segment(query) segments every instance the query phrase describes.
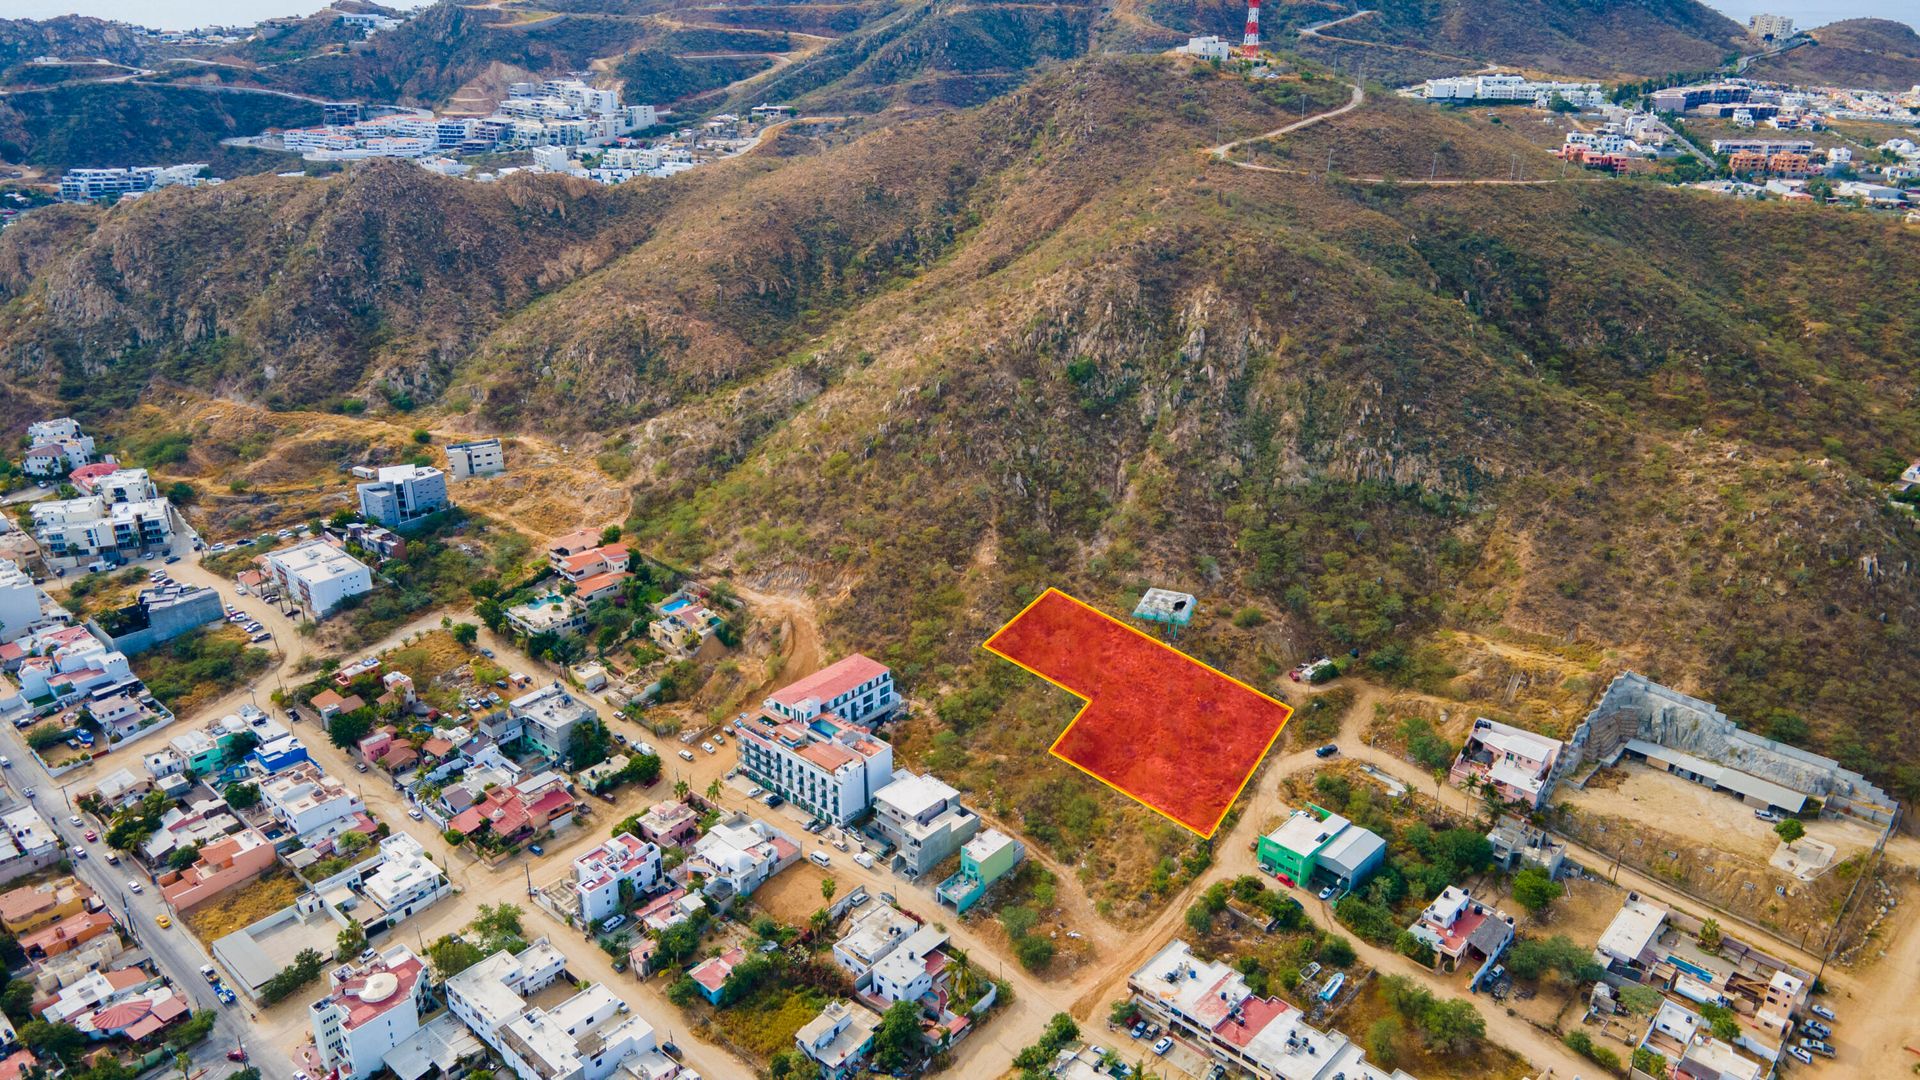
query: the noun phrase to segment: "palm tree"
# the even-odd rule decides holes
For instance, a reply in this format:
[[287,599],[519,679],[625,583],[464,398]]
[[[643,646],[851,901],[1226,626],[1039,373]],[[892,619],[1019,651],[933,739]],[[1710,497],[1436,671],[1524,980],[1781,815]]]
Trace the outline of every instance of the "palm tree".
[[674,791],[677,799],[685,800],[689,794],[691,790],[690,784],[684,779],[680,779],[675,783]]
[[708,786],[706,790],[706,797],[710,802],[719,800],[722,788],[722,783],[717,777]]

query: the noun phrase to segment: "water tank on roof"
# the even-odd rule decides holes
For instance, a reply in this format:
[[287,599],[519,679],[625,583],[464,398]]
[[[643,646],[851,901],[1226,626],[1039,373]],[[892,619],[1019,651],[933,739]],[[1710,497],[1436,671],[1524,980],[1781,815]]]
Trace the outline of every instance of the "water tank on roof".
[[399,987],[399,980],[393,973],[382,971],[369,976],[357,994],[360,1000],[371,1003],[378,1003],[392,997]]

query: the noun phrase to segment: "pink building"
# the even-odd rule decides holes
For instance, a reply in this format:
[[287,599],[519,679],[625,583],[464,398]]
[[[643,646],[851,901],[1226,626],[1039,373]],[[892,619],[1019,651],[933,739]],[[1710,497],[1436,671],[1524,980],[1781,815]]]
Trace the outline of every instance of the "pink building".
[[1451,767],[1449,781],[1456,786],[1465,786],[1470,777],[1489,784],[1507,801],[1524,803],[1529,808],[1539,808],[1552,782],[1554,768],[1564,747],[1562,742],[1496,721],[1480,717],[1475,722],[1458,757]]
[[226,892],[249,883],[273,865],[276,860],[274,846],[256,831],[249,829],[201,847],[198,861],[170,882],[162,878],[161,889],[164,899],[177,912],[185,912]]

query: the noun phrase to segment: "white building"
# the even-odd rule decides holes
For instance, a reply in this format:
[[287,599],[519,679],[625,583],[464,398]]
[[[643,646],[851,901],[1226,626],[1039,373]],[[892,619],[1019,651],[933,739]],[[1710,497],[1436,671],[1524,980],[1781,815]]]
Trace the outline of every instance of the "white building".
[[1427,80],[1421,88],[1421,95],[1431,101],[1521,101],[1544,107],[1556,98],[1581,107],[1597,107],[1605,103],[1606,97],[1599,83],[1542,81],[1531,80],[1519,74],[1494,73]]
[[366,520],[394,530],[406,530],[428,516],[448,508],[450,504],[444,472],[436,468],[414,465],[380,467],[375,481],[356,485],[360,513]]
[[504,452],[499,438],[452,443],[446,446],[447,473],[456,480],[496,474],[505,471]]
[[219,179],[202,176],[208,167],[207,163],[189,163],[180,165],[100,169],[70,169],[61,176],[60,197],[62,201],[75,202],[141,195],[149,191],[172,186],[196,187],[205,184],[219,184]]
[[855,917],[849,924],[846,933],[833,944],[832,951],[835,962],[852,976],[857,987],[863,987],[874,967],[920,928],[921,923],[889,904],[881,903]]
[[821,1013],[797,1032],[795,1038],[798,1049],[819,1067],[822,1080],[844,1080],[858,1072],[879,1025],[879,1018],[867,1010],[842,1000],[828,1003]]
[[766,880],[796,860],[801,852],[799,846],[767,823],[737,814],[731,820],[718,823],[695,843],[694,852],[682,865],[688,873],[700,873],[708,879],[704,892],[714,896],[729,889],[734,895],[749,895]]
[[764,703],[767,709],[788,720],[806,723],[826,713],[857,724],[888,716],[899,704],[889,668],[856,652],[815,673],[775,691]]
[[365,812],[365,806],[360,796],[337,779],[323,772],[311,762],[306,762],[262,782],[260,788],[262,803],[296,835],[305,835],[342,819]]
[[930,775],[917,776],[903,769],[895,773],[893,781],[875,793],[872,801],[874,830],[896,845],[895,864],[906,873],[916,877],[939,865],[981,829],[980,818],[961,804],[958,790]]
[[655,1052],[657,1044],[653,1028],[601,983],[579,992],[550,1010],[532,1008],[503,1026],[498,1049],[516,1076],[538,1080],[606,1080],[626,1059]]
[[1170,1035],[1182,1038],[1230,1068],[1285,1080],[1329,1080],[1338,1075],[1350,1080],[1413,1080],[1404,1071],[1383,1069],[1366,1062],[1364,1049],[1337,1030],[1323,1031],[1309,1026],[1305,1013],[1282,998],[1253,995],[1242,974],[1227,964],[1198,960],[1184,941],[1173,940],[1128,979],[1134,1002],[1152,1019],[1167,1025]]
[[1757,13],[1749,17],[1748,32],[1749,37],[1757,41],[1766,41],[1783,42],[1794,35],[1794,22],[1791,17],[1764,13]]
[[571,695],[560,682],[555,683],[513,699],[509,703],[509,714],[522,723],[521,738],[529,746],[557,761],[564,761],[570,752],[571,735],[579,723],[597,720],[598,714],[591,705]]
[[425,964],[403,944],[395,944],[364,966],[337,968],[330,976],[330,994],[310,1005],[310,1022],[315,1044],[328,1071],[338,1070],[339,1080],[363,1080],[382,1070],[388,1053],[419,1030],[419,1006],[426,990]]
[[380,842],[381,864],[372,874],[363,879],[361,888],[364,895],[380,908],[391,926],[430,906],[453,891],[445,872],[430,859],[418,841],[404,832],[395,832]]
[[35,503],[32,508],[35,537],[46,547],[48,555],[55,558],[89,558],[105,554],[132,555],[145,550],[170,545],[173,529],[170,506],[165,499],[151,498],[115,503],[99,493],[78,498]]
[[597,924],[622,910],[620,885],[627,882],[635,896],[645,892],[659,880],[661,869],[661,853],[657,846],[624,832],[573,860],[574,888],[581,918],[590,925]]
[[96,447],[95,440],[84,433],[76,420],[64,417],[30,424],[27,433],[29,448],[23,470],[29,475],[44,477],[64,474],[87,464],[93,459]]
[[1190,38],[1184,46],[1178,47],[1175,51],[1204,59],[1223,62],[1231,58],[1233,50],[1232,44],[1217,36],[1210,35]]
[[10,642],[28,633],[40,621],[42,612],[41,592],[29,575],[10,560],[0,559],[0,643]]
[[284,594],[304,607],[316,618],[323,618],[349,597],[372,591],[371,569],[342,550],[323,539],[315,539],[267,554],[267,570],[280,584]]
[[517,955],[502,950],[478,962],[447,980],[444,987],[448,1007],[484,1042],[497,1051],[501,1050],[503,1029],[526,1010],[525,998],[552,984],[565,972],[565,957],[542,938]]

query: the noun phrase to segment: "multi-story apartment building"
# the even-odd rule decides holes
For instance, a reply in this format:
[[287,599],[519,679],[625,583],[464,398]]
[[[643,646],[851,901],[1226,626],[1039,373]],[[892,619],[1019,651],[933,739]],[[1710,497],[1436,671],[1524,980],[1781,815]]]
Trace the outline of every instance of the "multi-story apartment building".
[[48,476],[65,473],[88,464],[93,458],[96,448],[95,439],[83,432],[79,423],[71,418],[64,417],[30,424],[27,431],[29,447],[24,471],[33,476]]
[[268,572],[280,583],[283,594],[303,607],[315,618],[323,618],[337,608],[346,598],[372,591],[371,569],[325,539],[314,539],[266,555]]
[[424,962],[403,944],[395,944],[364,965],[339,968],[331,974],[329,995],[310,1004],[310,1021],[315,1045],[326,1068],[340,1080],[363,1080],[383,1070],[388,1053],[419,1030],[419,1006],[425,995],[427,981]]
[[492,1049],[501,1050],[503,1029],[526,1010],[526,997],[537,993],[565,974],[566,958],[542,937],[517,955],[501,950],[449,978],[443,987],[448,1008]]
[[509,704],[510,714],[522,722],[522,740],[525,745],[557,761],[566,759],[570,751],[571,736],[576,726],[583,722],[597,719],[597,714],[592,706],[572,696],[561,683],[557,682],[511,700]]
[[296,835],[305,835],[342,819],[366,812],[365,805],[359,794],[308,761],[269,779],[260,785],[261,802]]
[[916,877],[930,870],[967,842],[982,827],[979,817],[961,804],[958,790],[929,775],[916,776],[904,770],[895,773],[893,781],[874,794],[872,828],[895,846],[894,863],[897,869]]
[[874,794],[892,781],[892,746],[873,737],[869,729],[823,713],[809,723],[794,722],[770,710],[763,709],[735,720],[741,767],[759,783],[815,815],[837,824],[846,824],[868,810]]
[[40,622],[43,610],[40,591],[29,575],[10,560],[0,559],[0,643],[10,642],[28,633]]
[[530,1008],[501,1029],[498,1049],[516,1076],[531,1080],[607,1080],[627,1059],[656,1052],[655,1029],[601,983],[580,991],[551,1009]]
[[856,653],[775,692],[765,702],[766,709],[788,720],[805,724],[826,713],[857,724],[885,718],[901,704],[895,694],[890,669],[874,660]]
[[741,896],[749,895],[766,880],[799,859],[800,849],[792,840],[764,821],[748,819],[737,813],[732,819],[717,824],[695,843],[694,852],[682,865],[687,874],[700,874],[706,878],[705,893],[717,897],[726,892]]
[[573,860],[574,890],[581,919],[589,925],[597,924],[621,911],[621,886],[625,883],[635,897],[649,889],[659,880],[661,871],[661,851],[656,845],[624,832]]
[[450,506],[444,472],[436,468],[413,465],[380,467],[375,481],[355,485],[361,514],[367,520],[395,530],[404,530],[415,526],[426,517]]
[[505,471],[504,452],[499,438],[452,443],[446,446],[447,473],[456,480],[496,474]]
[[374,872],[363,879],[360,891],[381,910],[378,917],[363,917],[361,921],[371,930],[392,926],[435,903],[452,892],[452,887],[444,871],[432,861],[417,840],[404,832],[396,832],[380,842],[381,864]]
[[165,547],[170,543],[173,531],[170,505],[162,498],[145,498],[129,501],[112,501],[99,493],[78,498],[37,503],[32,508],[35,535],[53,558],[88,558],[101,555],[132,555],[148,549]]

